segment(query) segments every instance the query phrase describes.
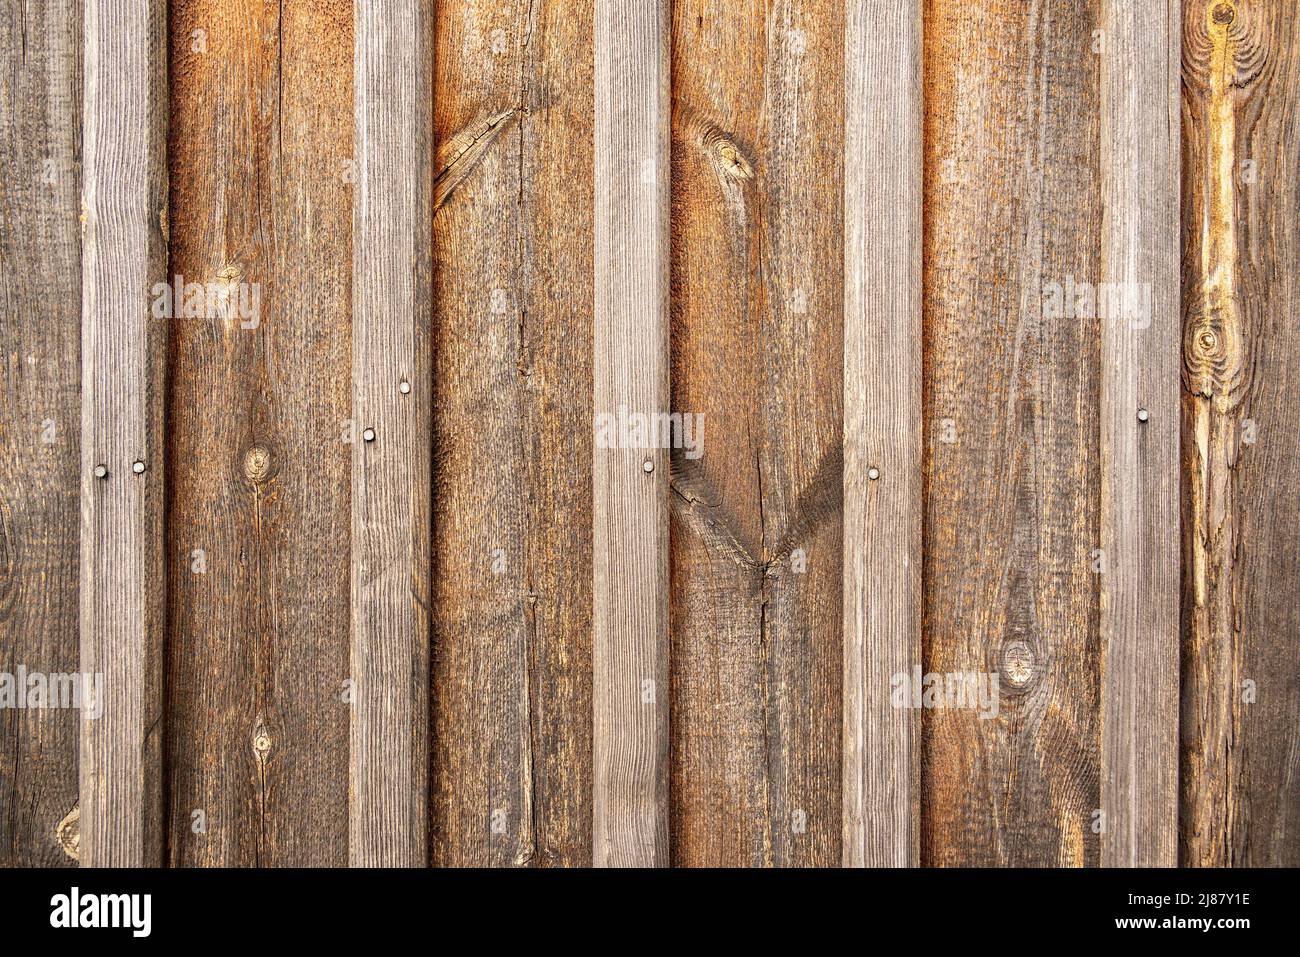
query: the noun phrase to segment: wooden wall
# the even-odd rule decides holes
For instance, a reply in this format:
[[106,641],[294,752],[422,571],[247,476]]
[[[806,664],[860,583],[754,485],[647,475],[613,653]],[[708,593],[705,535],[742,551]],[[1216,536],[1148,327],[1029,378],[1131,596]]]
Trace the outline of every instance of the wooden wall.
[[[346,0],[10,1],[0,16],[0,364],[0,673],[104,671],[103,717],[81,721],[76,710],[0,707],[0,865],[347,866],[1300,865],[1300,623],[1296,603],[1300,253],[1300,27],[1273,0],[1061,0],[858,0],[514,2]],[[703,414],[704,451],[602,448],[592,422],[617,407]],[[892,708],[892,675],[912,670],[997,676],[999,710]],[[256,285],[257,316],[157,316],[152,283],[179,275],[230,299]],[[1146,321],[1049,307],[1045,288],[1065,282],[1145,288]]]

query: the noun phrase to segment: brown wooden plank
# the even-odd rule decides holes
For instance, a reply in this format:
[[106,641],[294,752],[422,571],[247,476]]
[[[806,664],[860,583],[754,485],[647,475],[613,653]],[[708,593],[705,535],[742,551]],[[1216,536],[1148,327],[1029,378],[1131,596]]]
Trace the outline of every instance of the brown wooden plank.
[[1090,824],[1099,806],[1097,592],[1091,557],[1098,544],[1099,325],[1094,317],[1048,317],[1045,284],[1099,281],[1098,61],[1091,52],[1097,7],[1086,0],[1037,5],[1001,0],[928,0],[925,11],[926,193],[925,240],[925,348],[926,468],[924,673],[998,675],[998,715],[982,719],[978,707],[923,712],[922,861],[942,865],[1096,864],[1099,844]]
[[82,312],[80,667],[97,688],[92,710],[82,710],[80,761],[80,859],[84,866],[152,866],[162,862],[161,680],[164,616],[163,498],[164,478],[162,432],[167,324],[152,315],[146,294],[165,275],[167,204],[166,131],[166,5],[160,0],[140,3],[119,0],[84,5]]
[[[668,864],[669,687],[668,570],[668,450],[601,447],[593,449],[593,860],[597,866],[652,866]],[[593,388],[595,416],[619,415],[620,407],[640,416],[667,412],[670,398],[668,357],[669,205],[669,1],[661,0],[626,5],[613,0],[597,0],[594,25],[595,95],[594,166],[594,333]]]
[[250,4],[236,0],[178,0],[172,7],[172,269],[188,282],[215,283],[233,308],[243,282],[251,304],[252,283],[261,291],[258,316],[246,319],[231,307],[224,318],[178,318],[173,325],[168,546],[170,559],[169,688],[170,861],[177,865],[343,865],[348,861],[349,627],[351,348],[353,5],[345,0]]
[[[70,0],[9,4],[0,20],[0,51],[5,63],[4,103],[0,113],[0,357],[4,372],[0,401],[0,650],[0,671],[16,680],[19,667],[46,675],[78,673],[78,540],[80,516],[80,289],[81,3]],[[0,867],[73,865],[76,848],[59,835],[59,824],[77,803],[79,720],[75,709],[41,710],[6,707],[0,711]]]
[[591,551],[593,140],[593,64],[591,51],[593,5],[537,1],[514,9],[490,4],[438,5],[435,99],[438,147],[435,188],[435,482],[432,850],[434,864],[469,866],[589,866],[592,860],[591,683],[592,572]]
[[1300,175],[1300,28],[1289,5],[1243,0],[1188,0],[1183,9],[1183,297],[1184,633],[1180,861],[1191,866],[1296,866],[1300,861],[1300,785],[1296,773],[1300,683],[1295,666],[1300,648],[1300,610],[1294,600],[1300,581],[1295,551],[1300,515],[1292,480],[1300,468],[1299,403],[1293,384],[1300,373],[1300,325],[1296,307],[1300,236],[1293,212]]
[[861,0],[848,6],[845,45],[844,531],[844,644],[843,863],[847,866],[916,866],[919,852],[919,718],[915,710],[894,708],[890,699],[894,674],[909,674],[921,658],[921,469],[923,428],[921,403],[922,85],[922,13],[919,0],[870,3]]
[[844,224],[839,186],[844,162],[844,23],[840,4],[805,0],[759,6],[703,0],[679,0],[673,6],[673,410],[703,416],[702,458],[674,449],[672,558],[673,658],[672,861],[686,866],[831,866],[841,862],[841,625],[842,566],[841,481]]
[[1132,303],[1133,308],[1116,308],[1101,318],[1101,545],[1106,563],[1101,582],[1100,630],[1103,655],[1100,856],[1102,866],[1175,866],[1177,854],[1179,623],[1178,378],[1180,329],[1179,292],[1179,83],[1181,48],[1181,3],[1151,4],[1135,0],[1104,0],[1102,7],[1101,101],[1102,281]]
[[353,251],[353,422],[363,441],[353,443],[352,500],[352,677],[354,689],[350,744],[349,862],[355,866],[423,866],[427,860],[429,629],[432,383],[430,377],[430,333],[432,174],[432,3],[428,0],[388,0],[356,4],[355,58],[356,174]]

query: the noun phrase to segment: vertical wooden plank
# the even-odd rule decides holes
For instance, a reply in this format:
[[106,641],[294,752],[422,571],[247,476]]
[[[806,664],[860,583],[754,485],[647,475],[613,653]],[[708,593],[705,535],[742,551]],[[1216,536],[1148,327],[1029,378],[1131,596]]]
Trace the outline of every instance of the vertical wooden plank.
[[151,314],[149,295],[166,268],[167,167],[166,6],[161,0],[101,0],[84,6],[84,36],[82,318],[82,501],[80,598],[81,670],[99,685],[93,709],[82,711],[80,782],[81,804],[80,849],[83,866],[145,866],[161,864],[162,806],[161,757],[161,674],[164,613],[163,509],[164,461],[161,430],[165,389],[166,324]]
[[926,465],[924,577],[924,673],[998,678],[997,708],[932,708],[922,714],[922,862],[941,865],[1084,865],[1098,861],[1098,840],[1090,825],[1100,800],[1098,707],[1097,584],[1092,561],[1099,537],[1099,326],[1093,309],[1049,309],[1068,281],[1093,286],[1100,280],[1099,69],[1092,47],[1098,7],[1089,0],[1029,4],[1014,0],[928,0],[925,10],[926,195],[924,256]]
[[840,606],[843,585],[840,511],[844,225],[838,186],[843,165],[844,41],[842,5],[826,0],[792,0],[758,5],[709,0],[677,0],[673,7],[672,409],[693,419],[691,446],[673,450],[671,551],[672,687],[671,843],[673,864],[687,866],[830,866],[840,862],[841,619],[825,609]]
[[351,679],[354,683],[350,743],[349,861],[354,866],[423,866],[427,859],[427,765],[432,386],[429,359],[430,328],[432,175],[431,0],[359,0],[355,5],[355,147],[357,176],[354,211],[353,340],[352,595]]
[[[614,447],[593,450],[593,862],[598,866],[652,866],[668,864],[668,450]],[[645,415],[668,412],[669,146],[669,0],[596,0],[595,29],[594,415],[618,415],[620,408]]]
[[1300,655],[1300,567],[1294,558],[1300,518],[1293,477],[1300,471],[1300,399],[1294,385],[1300,375],[1300,232],[1294,213],[1300,182],[1300,34],[1292,5],[1249,0],[1186,0],[1183,23],[1183,361],[1184,566],[1180,861],[1189,866],[1296,866],[1300,861],[1300,777],[1296,773],[1300,741],[1300,682],[1295,665]]
[[1150,4],[1135,0],[1104,0],[1102,8],[1101,94],[1102,278],[1116,307],[1101,317],[1101,546],[1104,556],[1100,613],[1103,685],[1101,690],[1102,772],[1100,859],[1102,866],[1175,866],[1177,846],[1179,628],[1178,366],[1180,332],[1178,227],[1179,223],[1181,3]]
[[[19,667],[46,674],[78,673],[78,604],[80,308],[81,10],[80,0],[47,0],[34,3],[10,3],[0,15],[0,55],[4,61],[4,105],[0,113],[0,210],[0,363],[4,367],[0,402],[0,649],[0,670],[14,676]],[[0,867],[73,865],[76,847],[58,826],[77,804],[78,712],[72,709],[41,710],[6,707],[0,711]]]
[[922,21],[920,0],[860,1],[850,4],[845,43],[845,69],[844,598],[844,759],[843,861],[846,866],[916,866],[919,852],[919,717],[914,709],[892,706],[893,675],[908,674],[921,659],[921,474],[923,435],[921,396],[922,101],[921,96]]
[[590,866],[592,861],[591,547],[593,148],[593,4],[540,1],[509,6],[488,2],[437,4],[435,124],[439,146],[435,163],[435,515],[433,613],[432,861],[447,866]]
[[343,866],[348,861],[350,505],[352,438],[351,364],[353,136],[353,4],[350,0],[250,3],[245,0],[173,0],[172,15],[171,277],[215,291],[219,308],[178,309],[173,325],[169,443],[168,540],[169,557],[168,688],[169,857],[176,866]]

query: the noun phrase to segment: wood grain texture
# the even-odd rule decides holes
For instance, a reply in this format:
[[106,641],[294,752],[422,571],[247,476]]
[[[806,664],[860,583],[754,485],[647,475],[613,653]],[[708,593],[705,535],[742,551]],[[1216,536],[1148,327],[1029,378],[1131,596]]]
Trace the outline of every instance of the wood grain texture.
[[438,6],[435,96],[437,137],[434,235],[436,340],[434,598],[432,860],[447,866],[590,866],[592,859],[591,549],[593,141],[594,101],[592,38],[594,5],[539,1],[512,7],[483,2]]
[[936,865],[1084,865],[1098,861],[1098,841],[1090,826],[1099,803],[1098,592],[1091,559],[1099,539],[1099,323],[1089,315],[1051,317],[1045,305],[1047,283],[1098,282],[1101,214],[1098,164],[1099,68],[1092,46],[1097,7],[1086,0],[1060,3],[930,0],[925,7],[926,193],[925,228],[925,407],[927,424],[924,577],[924,672],[997,675],[998,714],[983,718],[975,708],[926,710],[923,720],[921,861]]
[[860,1],[849,4],[845,43],[844,458],[844,626],[843,863],[847,866],[916,866],[919,856],[919,716],[914,709],[891,706],[892,676],[910,673],[921,658],[921,471],[924,429],[921,409],[922,89],[922,3],[918,0],[876,3]]
[[356,177],[353,247],[353,422],[363,441],[353,443],[352,498],[352,677],[354,689],[350,742],[349,862],[354,866],[423,866],[427,862],[429,636],[432,383],[430,377],[430,303],[432,264],[432,0],[359,0],[355,6],[354,96]]
[[[97,686],[93,708],[81,710],[80,787],[80,861],[85,866],[151,866],[162,860],[162,666],[164,614],[163,497],[165,475],[162,433],[167,323],[152,316],[148,293],[166,269],[167,171],[166,5],[160,1],[105,0],[84,6],[82,309],[80,668]],[[136,460],[147,466],[142,475],[132,472]],[[100,464],[108,469],[105,478],[92,474]]]
[[[19,667],[49,675],[78,672],[78,582],[80,502],[79,416],[81,283],[80,214],[82,14],[77,0],[48,0],[36,3],[8,3],[0,15],[0,42],[6,79],[0,104],[0,358],[4,385],[0,392],[0,672],[16,676]],[[59,840],[57,825],[77,803],[79,722],[77,711],[6,708],[0,712],[0,867],[73,865],[75,861]]]
[[1107,564],[1101,582],[1100,626],[1103,681],[1101,695],[1103,828],[1099,839],[1102,866],[1175,866],[1177,857],[1179,628],[1179,434],[1177,392],[1180,336],[1178,227],[1179,223],[1181,4],[1104,0],[1102,7],[1101,101],[1102,281],[1130,296],[1137,309],[1116,309],[1101,318],[1101,544]]
[[[593,862],[598,866],[652,866],[668,864],[669,693],[668,550],[669,453],[666,448],[593,448]],[[594,164],[594,292],[593,399],[595,415],[617,415],[620,407],[641,415],[667,412],[670,399],[668,354],[670,66],[669,0],[596,0],[594,27],[595,97]]]
[[1296,315],[1300,236],[1293,214],[1300,192],[1300,32],[1290,5],[1242,0],[1186,0],[1183,21],[1183,488],[1184,568],[1180,862],[1192,866],[1296,866],[1300,861],[1300,727],[1295,719],[1300,707],[1300,612],[1294,599],[1300,580],[1295,551],[1300,512],[1290,481],[1300,467],[1299,403],[1293,381],[1300,372],[1300,327]]
[[233,0],[182,0],[172,4],[172,269],[189,283],[213,283],[229,305],[259,289],[259,314],[248,319],[233,309],[174,320],[170,408],[168,721],[171,864],[182,866],[342,866],[348,862],[349,702],[349,592],[352,458],[351,325],[353,130],[353,4],[347,0],[318,0],[284,5]]
[[827,2],[780,2],[763,5],[681,0],[673,7],[673,410],[702,417],[700,458],[675,449],[672,489],[673,863],[685,866],[831,866],[840,860],[841,620],[830,610],[841,606],[841,418],[844,233],[839,186],[843,166],[844,34],[840,5]]
[[673,183],[672,280],[673,410],[701,417],[702,458],[672,452],[673,862],[683,866],[827,866],[840,858],[840,622],[824,611],[840,603],[841,349],[844,230],[839,197],[822,190],[840,179],[842,156],[843,15],[830,3],[776,3],[763,8],[690,0],[673,6]]

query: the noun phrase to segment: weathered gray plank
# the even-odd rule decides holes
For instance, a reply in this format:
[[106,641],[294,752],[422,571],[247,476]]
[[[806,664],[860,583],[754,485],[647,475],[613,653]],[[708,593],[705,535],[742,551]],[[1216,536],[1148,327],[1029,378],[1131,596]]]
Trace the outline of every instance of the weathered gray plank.
[[1102,281],[1136,306],[1101,315],[1101,575],[1102,717],[1100,859],[1103,866],[1174,866],[1177,855],[1179,628],[1179,429],[1177,384],[1179,371],[1179,231],[1181,2],[1153,4],[1137,0],[1104,0],[1102,6],[1101,93]]
[[919,854],[919,715],[912,709],[891,707],[891,676],[910,672],[921,659],[921,476],[923,434],[921,396],[922,103],[921,98],[922,17],[920,0],[858,1],[849,4],[845,38],[844,545],[844,658],[843,861],[846,866],[914,866]]
[[[0,111],[0,358],[4,380],[0,392],[0,650],[0,670],[12,676],[21,665],[30,672],[71,674],[78,670],[77,618],[79,497],[80,255],[81,3],[77,0],[8,3],[0,15],[0,54],[4,59],[4,101]],[[58,827],[77,802],[78,712],[8,707],[0,709],[0,867],[72,865],[76,848]]]
[[354,683],[350,746],[349,859],[353,866],[421,866],[427,861],[429,588],[432,388],[429,357],[430,327],[432,176],[432,0],[359,0],[355,5],[355,53],[356,189],[354,199],[353,355],[352,596],[351,676]]
[[161,431],[165,377],[166,320],[151,318],[150,290],[165,272],[167,186],[166,163],[166,4],[161,0],[99,0],[85,4],[82,312],[82,506],[80,596],[81,671],[103,678],[94,720],[83,710],[80,775],[82,864],[90,866],[140,866],[160,863],[162,818],[160,760],[162,633],[164,614],[163,514],[164,460]]
[[[667,864],[668,704],[668,450],[596,447],[593,454],[593,774],[593,859],[597,866],[650,866]],[[624,4],[615,0],[598,0],[595,24],[595,308],[593,388],[595,414],[666,412],[669,399],[667,311],[669,267],[669,3],[661,0]]]

